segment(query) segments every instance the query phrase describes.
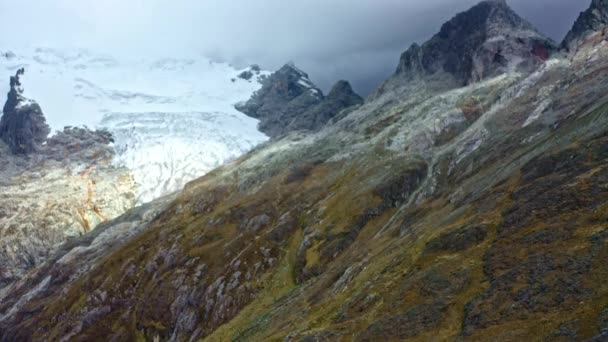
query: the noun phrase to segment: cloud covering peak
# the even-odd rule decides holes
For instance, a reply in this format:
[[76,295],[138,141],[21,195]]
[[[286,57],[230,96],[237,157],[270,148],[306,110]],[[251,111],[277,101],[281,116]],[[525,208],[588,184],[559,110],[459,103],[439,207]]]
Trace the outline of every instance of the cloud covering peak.
[[[178,56],[184,54],[201,53],[217,60],[227,61],[239,65],[257,63],[268,69],[275,69],[291,59],[310,74],[311,78],[326,90],[338,79],[349,79],[360,93],[366,94],[395,70],[400,54],[413,42],[422,42],[438,30],[441,24],[457,13],[475,4],[477,0],[320,0],[295,1],[275,0],[102,0],[0,0],[0,43],[3,48],[22,43],[55,47],[65,46],[90,48],[111,54],[140,54],[164,56]],[[509,4],[519,13],[538,27],[540,31],[559,41],[570,27],[580,11],[588,7],[590,0],[579,1],[565,0],[508,0]]]

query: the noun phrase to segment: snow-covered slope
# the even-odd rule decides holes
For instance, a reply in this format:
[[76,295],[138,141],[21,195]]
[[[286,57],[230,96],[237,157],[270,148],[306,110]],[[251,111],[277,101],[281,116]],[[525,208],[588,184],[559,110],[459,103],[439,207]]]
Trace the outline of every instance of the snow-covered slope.
[[[261,86],[259,80],[269,72],[251,70],[254,76],[248,80],[237,76],[246,70],[237,70],[228,64],[215,63],[204,57],[152,59],[119,59],[85,50],[60,50],[45,48],[30,48],[15,50],[0,48],[0,71],[7,78],[22,66],[27,70],[23,79],[26,97],[35,99],[41,106],[53,130],[59,130],[66,126],[85,126],[109,129],[115,136],[117,152],[116,163],[127,167],[133,171],[135,179],[140,185],[138,201],[145,202],[164,194],[180,189],[184,183],[204,174],[213,168],[243,153],[268,138],[257,130],[257,120],[247,117],[234,109],[234,104],[246,100]],[[9,89],[1,82],[0,93],[5,94]]]

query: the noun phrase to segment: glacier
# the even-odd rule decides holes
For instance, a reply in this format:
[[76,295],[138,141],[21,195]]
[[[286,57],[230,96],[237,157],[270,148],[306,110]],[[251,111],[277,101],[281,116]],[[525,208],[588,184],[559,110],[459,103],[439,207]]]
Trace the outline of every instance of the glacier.
[[[163,195],[179,190],[188,182],[245,153],[269,138],[257,129],[258,121],[241,113],[234,108],[235,104],[249,99],[253,93],[261,87],[261,81],[271,73],[255,68],[238,69],[226,63],[217,63],[201,55],[160,58],[117,57],[82,49],[60,49],[33,47],[7,50],[0,47],[0,69],[7,78],[22,66],[26,71],[23,80],[26,95],[39,103],[53,131],[58,131],[67,126],[83,126],[110,131],[114,135],[115,165],[129,168],[138,186],[137,203],[144,203]],[[249,80],[238,76],[246,70],[254,74]],[[0,82],[0,93],[7,94],[7,82]]]

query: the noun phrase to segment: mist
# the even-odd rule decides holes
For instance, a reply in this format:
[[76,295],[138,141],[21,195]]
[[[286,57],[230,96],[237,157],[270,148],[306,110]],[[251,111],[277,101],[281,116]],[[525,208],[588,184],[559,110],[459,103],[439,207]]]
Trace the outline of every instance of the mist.
[[[318,0],[296,1],[274,0],[173,0],[0,0],[0,50],[22,45],[53,47],[86,48],[112,55],[179,57],[188,54],[202,54],[215,60],[228,62],[240,67],[256,63],[269,70],[275,70],[288,61],[292,61],[310,74],[312,80],[326,91],[338,79],[348,79],[359,93],[366,95],[395,70],[399,56],[412,42],[422,42],[438,31],[441,24],[457,13],[475,4],[478,0]],[[509,4],[521,15],[530,21],[542,32],[560,42],[580,12],[589,6],[591,0],[510,0]]]

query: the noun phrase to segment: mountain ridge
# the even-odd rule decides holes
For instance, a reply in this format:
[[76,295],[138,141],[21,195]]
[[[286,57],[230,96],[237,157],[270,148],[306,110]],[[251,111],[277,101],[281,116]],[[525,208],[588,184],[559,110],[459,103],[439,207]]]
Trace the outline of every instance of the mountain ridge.
[[238,110],[254,118],[261,120],[259,126],[260,130],[275,138],[293,131],[302,130],[316,131],[320,129],[343,109],[363,104],[363,99],[354,92],[348,81],[340,81],[335,84],[327,96],[310,80],[308,74],[297,67],[293,62],[289,62],[264,80],[262,88],[254,93],[248,101],[235,105]]
[[415,83],[423,83],[430,92],[436,88],[441,91],[462,86],[507,72],[520,70],[525,73],[531,72],[547,60],[558,49],[552,41],[538,32],[533,26],[510,8],[506,1],[490,1],[481,2],[466,11],[460,13],[442,25],[438,33],[421,45],[415,43],[402,54],[397,69],[392,77],[381,85],[370,97],[376,99],[388,89],[410,88]]

